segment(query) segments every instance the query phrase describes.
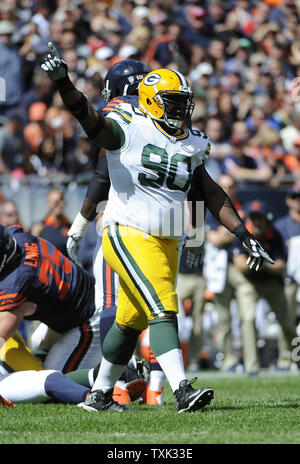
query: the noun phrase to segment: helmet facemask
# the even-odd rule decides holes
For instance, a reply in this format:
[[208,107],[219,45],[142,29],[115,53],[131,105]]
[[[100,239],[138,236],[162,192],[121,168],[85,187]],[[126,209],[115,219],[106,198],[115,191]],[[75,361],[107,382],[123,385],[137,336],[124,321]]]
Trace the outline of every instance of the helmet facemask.
[[153,99],[157,105],[163,109],[163,118],[165,122],[170,128],[175,129],[180,129],[184,127],[184,122],[189,119],[190,119],[194,108],[193,96],[192,92],[188,92],[184,93],[183,92],[165,91],[161,91],[155,95]]
[[6,242],[2,245],[0,252],[0,274],[4,268],[10,261],[15,254],[17,250],[17,244],[16,240],[12,237],[8,235]]

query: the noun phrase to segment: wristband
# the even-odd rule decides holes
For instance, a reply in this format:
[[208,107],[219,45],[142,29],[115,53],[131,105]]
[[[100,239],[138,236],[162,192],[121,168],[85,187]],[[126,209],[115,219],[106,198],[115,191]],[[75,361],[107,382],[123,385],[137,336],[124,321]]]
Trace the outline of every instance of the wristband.
[[92,222],[85,218],[84,218],[80,212],[78,212],[75,218],[71,227],[68,232],[68,236],[73,238],[74,239],[79,239],[84,236],[86,230],[90,224]]
[[240,224],[234,229],[233,234],[235,234],[239,240],[243,243],[251,234],[250,233],[247,229],[244,224]]

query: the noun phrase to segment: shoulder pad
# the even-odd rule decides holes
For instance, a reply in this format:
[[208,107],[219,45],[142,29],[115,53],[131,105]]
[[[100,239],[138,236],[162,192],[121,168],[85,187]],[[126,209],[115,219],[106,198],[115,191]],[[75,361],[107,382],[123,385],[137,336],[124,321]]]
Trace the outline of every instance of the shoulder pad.
[[21,225],[15,225],[7,227],[8,232],[12,235],[16,233],[23,233],[24,231]]
[[112,113],[118,116],[125,122],[128,124],[132,121],[133,114],[131,105],[127,103],[122,103],[117,106],[117,107],[113,109]]

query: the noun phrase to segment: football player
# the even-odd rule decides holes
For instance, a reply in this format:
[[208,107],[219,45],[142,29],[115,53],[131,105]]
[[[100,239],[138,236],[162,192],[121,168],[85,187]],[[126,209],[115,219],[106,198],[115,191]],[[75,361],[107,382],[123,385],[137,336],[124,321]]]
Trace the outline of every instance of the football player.
[[94,279],[85,271],[66,257],[49,242],[43,239],[24,232],[22,228],[14,226],[7,229],[0,224],[0,340],[6,341],[1,357],[10,363],[10,368],[14,370],[20,370],[17,354],[22,358],[23,371],[25,367],[26,349],[15,349],[21,344],[15,339],[11,338],[17,330],[23,318],[41,321],[59,334],[58,339],[51,348],[44,362],[44,369],[56,369],[65,373],[80,368],[88,368],[96,366],[99,361],[100,338],[99,331],[99,312],[95,310],[94,297]]
[[37,403],[53,401],[62,403],[77,404],[84,400],[91,389],[80,385],[69,378],[60,371],[47,369],[49,370],[29,370],[3,374],[0,372],[0,405],[7,407],[13,407],[15,403]]
[[[95,218],[97,213],[97,205],[107,201],[110,182],[106,157],[101,155],[98,160],[97,167],[89,184],[82,208],[76,217],[68,233],[67,250],[69,256],[74,262],[78,262],[78,256],[82,240],[88,227]],[[105,76],[103,94],[106,104],[101,113],[105,116],[121,103],[129,103],[138,108],[138,85],[150,70],[144,63],[129,59],[117,63],[111,67]],[[100,340],[102,345],[106,334],[115,320],[118,297],[118,289],[119,281],[118,276],[110,267],[103,257],[101,244],[103,236],[99,233],[96,249],[93,270],[95,278],[95,299],[96,309],[100,308]],[[144,403],[150,405],[157,405],[162,404],[165,379],[165,375],[150,349],[149,357],[150,367],[149,383],[143,385],[141,380],[141,393],[143,393]],[[124,378],[120,377],[114,389],[118,403],[130,404],[130,392],[126,391]]]
[[[187,129],[186,124],[193,109],[193,95],[187,81],[179,72],[167,69],[160,69],[148,73],[139,86],[139,109],[129,104],[121,104],[105,117],[96,112],[82,93],[78,91],[69,79],[66,66],[61,60],[54,46],[50,43],[50,56],[44,60],[42,67],[56,84],[65,105],[79,121],[88,136],[107,150],[107,158],[111,185],[108,202],[104,212],[103,221],[105,227],[102,243],[104,257],[113,270],[119,275],[119,292],[116,319],[104,340],[102,358],[99,372],[91,393],[82,405],[86,410],[95,411],[111,409],[117,411],[127,410],[126,406],[116,403],[112,396],[114,386],[131,357],[140,333],[149,326],[151,347],[168,380],[176,401],[178,412],[195,411],[210,403],[214,394],[212,387],[206,387],[195,390],[186,378],[178,335],[177,322],[178,302],[175,286],[178,267],[178,244],[184,232],[184,224],[176,219],[176,213],[183,213],[186,195],[193,201],[204,199],[207,206],[223,225],[240,239],[249,254],[249,266],[259,269],[265,259],[273,264],[273,261],[261,246],[247,230],[227,195],[208,175],[204,163],[209,151],[209,139],[203,132]],[[189,266],[197,263],[202,246],[195,246],[195,241],[191,240],[188,258]]]

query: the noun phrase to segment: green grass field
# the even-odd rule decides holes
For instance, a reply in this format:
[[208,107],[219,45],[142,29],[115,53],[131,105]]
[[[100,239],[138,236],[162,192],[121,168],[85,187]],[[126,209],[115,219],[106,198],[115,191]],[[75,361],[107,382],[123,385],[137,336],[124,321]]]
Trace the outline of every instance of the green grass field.
[[129,413],[104,412],[100,413],[88,412],[71,405],[45,404],[20,404],[15,408],[0,408],[0,444],[300,444],[300,397],[299,390],[300,378],[299,374],[282,375],[262,374],[254,379],[242,374],[223,375],[219,373],[199,373],[195,386],[211,385],[215,391],[215,398],[211,405],[195,413],[178,415],[170,388],[166,387],[165,402],[162,407],[152,407],[134,404],[134,411]]

